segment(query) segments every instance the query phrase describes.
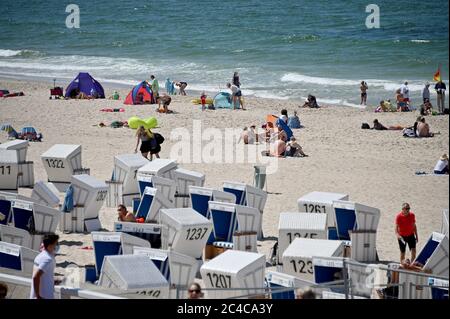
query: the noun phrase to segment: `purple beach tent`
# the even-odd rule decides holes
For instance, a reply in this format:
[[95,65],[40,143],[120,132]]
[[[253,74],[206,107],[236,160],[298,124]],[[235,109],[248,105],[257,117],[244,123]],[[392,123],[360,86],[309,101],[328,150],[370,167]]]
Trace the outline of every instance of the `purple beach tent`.
[[[74,97],[77,93],[82,92],[87,95],[91,95],[91,91],[94,90],[98,94],[98,98],[105,98],[104,90],[101,84],[97,81],[88,73],[82,73],[80,72],[72,82],[67,86],[65,97]],[[80,91],[73,92],[78,89]]]

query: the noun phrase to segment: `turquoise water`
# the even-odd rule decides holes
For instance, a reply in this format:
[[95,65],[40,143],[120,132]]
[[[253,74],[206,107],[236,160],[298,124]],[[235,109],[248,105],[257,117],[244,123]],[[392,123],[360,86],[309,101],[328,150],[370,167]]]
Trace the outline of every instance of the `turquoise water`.
[[[98,79],[115,83],[131,85],[154,74],[163,82],[167,78],[189,82],[188,89],[214,91],[224,88],[235,70],[240,72],[244,95],[297,99],[302,99],[309,93],[316,95],[320,101],[348,105],[359,104],[359,81],[366,80],[369,85],[369,104],[376,104],[382,98],[393,98],[394,90],[405,80],[409,81],[413,99],[418,99],[424,82],[431,81],[438,64],[442,65],[443,78],[448,79],[449,29],[448,0],[428,1],[375,1],[380,8],[380,29],[367,29],[365,8],[370,2],[353,0],[345,1],[283,1],[279,0],[181,1],[176,0],[156,1],[125,1],[115,0],[85,1],[2,1],[2,13],[0,17],[0,76],[15,76],[56,78],[64,85],[80,71],[88,71]],[[66,15],[65,8],[68,3],[77,3],[80,9],[80,29],[68,29],[65,25]]]

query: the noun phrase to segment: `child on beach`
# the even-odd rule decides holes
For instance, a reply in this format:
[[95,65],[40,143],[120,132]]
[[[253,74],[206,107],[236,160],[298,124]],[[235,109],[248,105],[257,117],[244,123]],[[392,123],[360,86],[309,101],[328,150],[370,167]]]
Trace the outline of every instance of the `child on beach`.
[[206,108],[206,100],[207,96],[205,92],[203,91],[200,98],[201,100],[202,110],[203,112]]

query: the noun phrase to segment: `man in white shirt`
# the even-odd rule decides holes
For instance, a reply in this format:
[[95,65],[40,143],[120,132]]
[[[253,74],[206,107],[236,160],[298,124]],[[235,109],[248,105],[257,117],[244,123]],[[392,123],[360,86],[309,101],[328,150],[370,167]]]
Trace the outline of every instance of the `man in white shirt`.
[[54,273],[56,261],[55,260],[55,256],[59,249],[58,241],[60,236],[53,234],[48,234],[44,236],[43,243],[44,248],[41,253],[34,259],[34,263],[32,281],[30,296],[30,299],[54,299],[54,286],[55,284]]
[[409,102],[410,101],[409,98],[409,92],[408,83],[406,80],[405,82],[402,86],[401,84],[400,90],[400,94],[401,93],[403,97],[405,102]]
[[434,173],[437,174],[442,175],[447,174],[448,176],[449,172],[449,167],[448,156],[447,154],[443,154],[437,163],[434,169]]

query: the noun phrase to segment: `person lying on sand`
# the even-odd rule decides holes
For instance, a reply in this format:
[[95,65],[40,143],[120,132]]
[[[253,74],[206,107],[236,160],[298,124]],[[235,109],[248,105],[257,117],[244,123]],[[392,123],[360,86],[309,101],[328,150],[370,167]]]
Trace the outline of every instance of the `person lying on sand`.
[[402,130],[405,128],[399,125],[386,127],[382,124],[376,119],[374,119],[373,123],[373,127],[370,129],[381,130]]

